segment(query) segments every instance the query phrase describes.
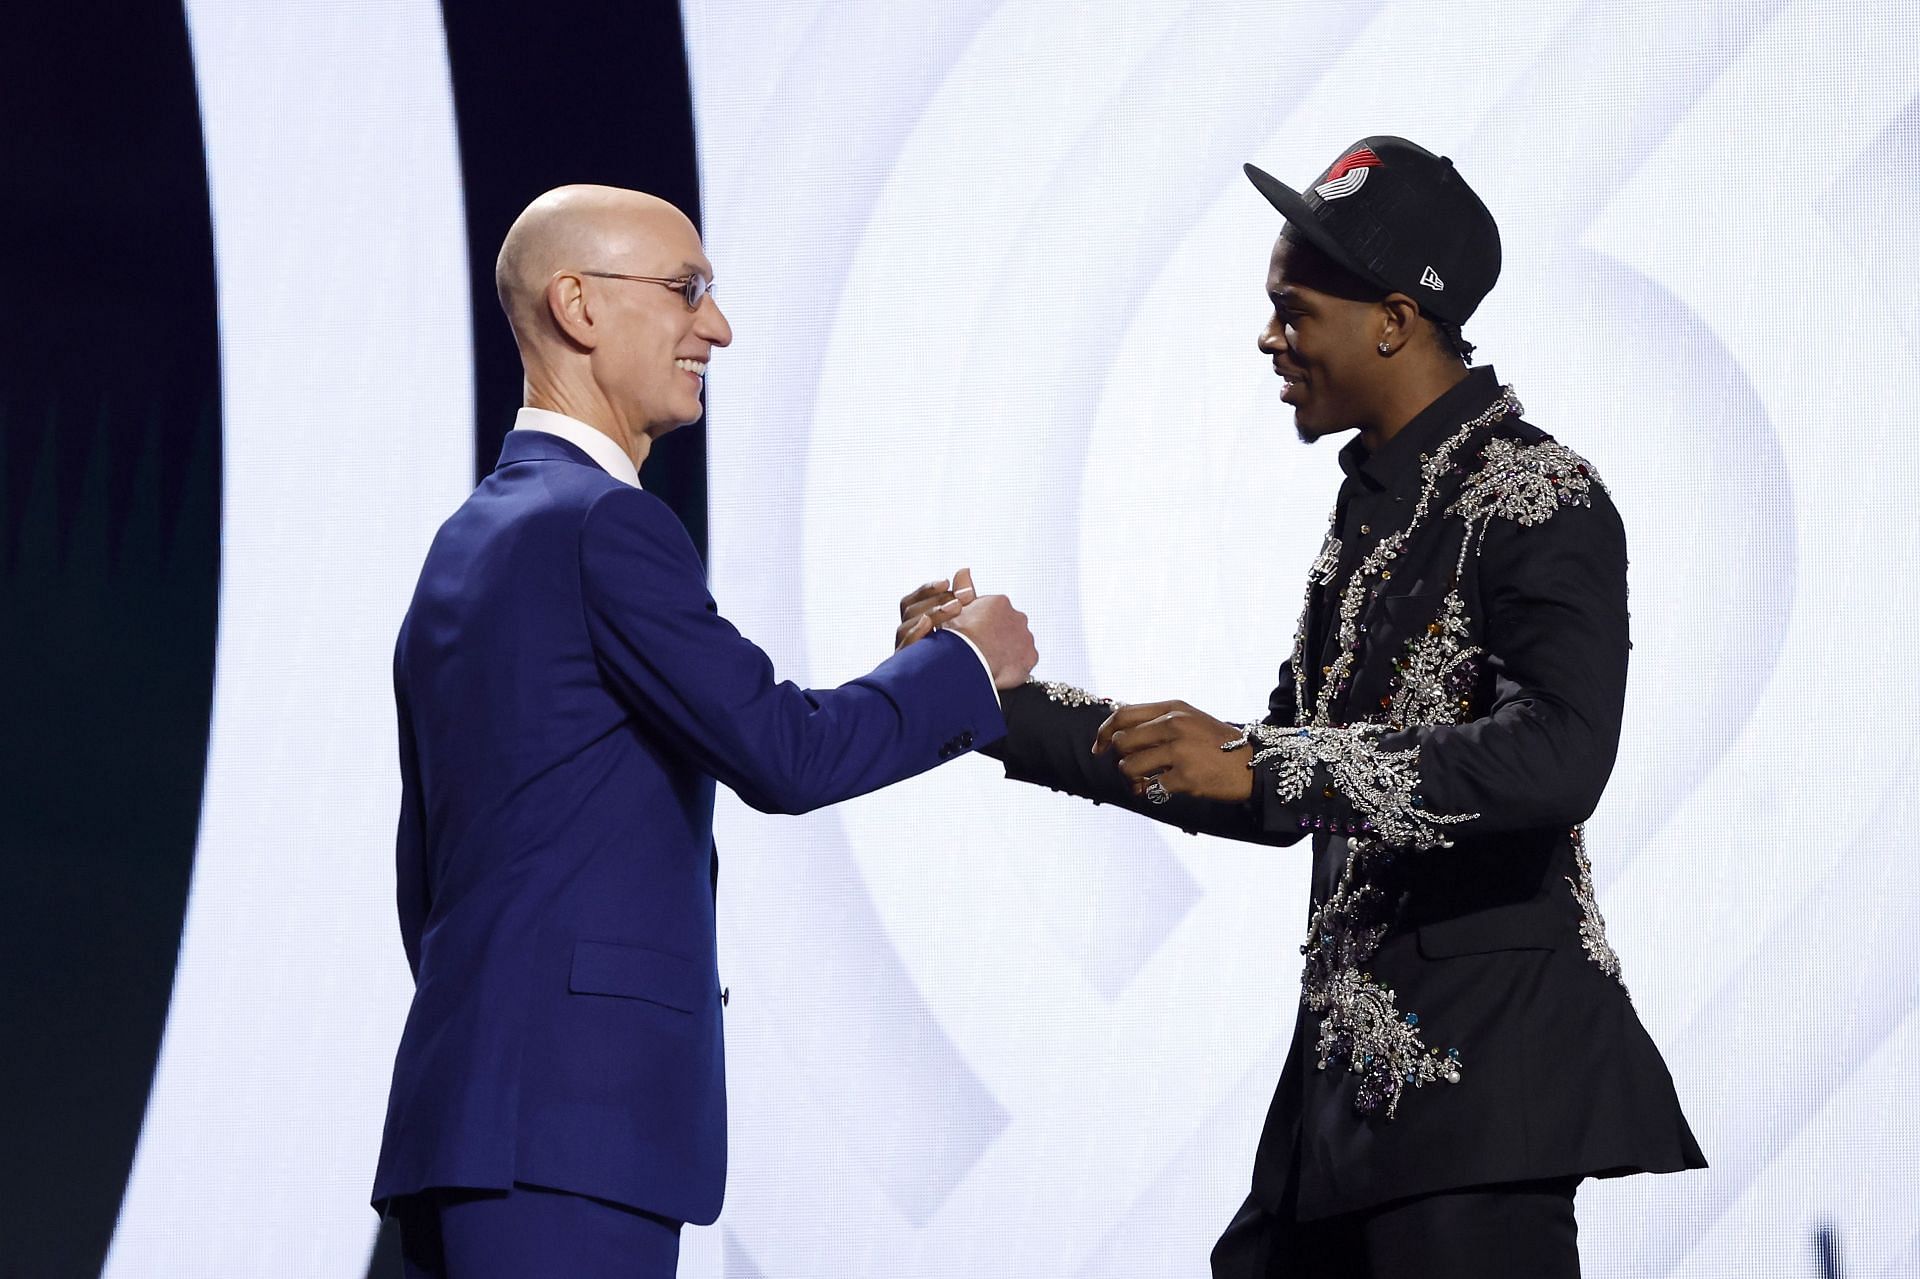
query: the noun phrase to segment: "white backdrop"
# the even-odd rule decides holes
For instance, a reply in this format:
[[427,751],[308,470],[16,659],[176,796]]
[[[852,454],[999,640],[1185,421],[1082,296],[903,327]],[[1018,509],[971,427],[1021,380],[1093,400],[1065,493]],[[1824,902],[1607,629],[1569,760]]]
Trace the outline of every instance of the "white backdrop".
[[[966,563],[1032,615],[1045,673],[1126,698],[1182,696],[1227,717],[1256,715],[1291,637],[1302,582],[1339,478],[1331,446],[1301,447],[1256,338],[1275,214],[1239,174],[1243,159],[1304,184],[1357,136],[1397,132],[1453,157],[1502,223],[1507,271],[1467,332],[1543,425],[1596,461],[1629,523],[1636,648],[1622,763],[1592,830],[1602,901],[1640,1011],[1669,1058],[1712,1171],[1586,1187],[1580,1197],[1587,1271],[1595,1276],[1817,1274],[1814,1232],[1832,1227],[1848,1277],[1920,1271],[1919,1111],[1906,1084],[1920,1058],[1911,933],[1920,923],[1920,807],[1908,792],[1917,691],[1896,665],[1908,620],[1886,575],[1916,552],[1915,196],[1920,194],[1920,14],[1816,4],[1199,4],[837,3],[687,6],[710,249],[738,339],[711,374],[712,579],[721,604],[798,679],[837,683],[876,660],[903,590]],[[1305,904],[1305,855],[1204,841],[1003,781],[979,759],[807,820],[778,821],[723,803],[723,937],[737,1134],[725,1241],[690,1242],[695,1275],[1193,1276],[1239,1199],[1291,1019]]]
[[[1636,645],[1626,742],[1592,836],[1602,901],[1640,1011],[1669,1059],[1712,1171],[1589,1186],[1579,1198],[1590,1275],[1817,1275],[1815,1231],[1833,1230],[1847,1279],[1920,1273],[1917,929],[1920,925],[1920,803],[1910,785],[1919,694],[1905,658],[1919,379],[1920,18],[1907,4],[1377,4],[812,0],[686,0],[709,247],[738,339],[710,376],[712,579],[723,609],[802,683],[850,679],[884,655],[899,594],[965,563],[1032,615],[1047,674],[1128,698],[1182,696],[1229,718],[1261,710],[1338,477],[1331,446],[1300,447],[1255,341],[1275,215],[1239,174],[1243,159],[1304,183],[1355,137],[1397,132],[1453,157],[1502,222],[1507,274],[1466,331],[1544,425],[1598,464],[1629,524]],[[472,415],[457,147],[437,5],[189,3],[215,213],[226,418],[221,616],[207,799],[173,1009],[109,1274],[361,1275],[374,1227],[364,1202],[407,985],[389,906],[393,731],[386,654],[429,534],[465,490]],[[691,1279],[1134,1279],[1204,1275],[1206,1250],[1239,1200],[1294,1013],[1306,856],[1196,839],[999,780],[990,762],[972,761],[807,819],[765,818],[722,795],[722,964],[728,985],[734,1177],[721,1226],[687,1233]],[[391,312],[337,267],[379,251],[421,285]],[[383,466],[317,498],[309,477],[351,458],[362,434]]]

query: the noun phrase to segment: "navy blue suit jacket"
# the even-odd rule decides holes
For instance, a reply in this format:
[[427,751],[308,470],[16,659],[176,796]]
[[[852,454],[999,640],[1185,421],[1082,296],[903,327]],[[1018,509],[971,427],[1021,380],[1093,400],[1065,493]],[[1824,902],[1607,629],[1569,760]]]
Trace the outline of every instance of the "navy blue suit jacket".
[[506,1187],[518,1180],[611,1200],[683,1221],[711,1223],[721,1206],[727,1148],[720,994],[716,973],[712,809],[716,779],[765,812],[798,813],[885,786],[1001,736],[1005,730],[989,678],[963,639],[939,632],[838,689],[811,692],[777,680],[767,657],[718,615],[691,539],[661,500],[612,478],[571,444],[541,432],[509,433],[498,466],[436,535],[399,637],[394,665],[403,789],[397,844],[399,926],[417,985],[395,1066],[373,1203],[433,1187]]

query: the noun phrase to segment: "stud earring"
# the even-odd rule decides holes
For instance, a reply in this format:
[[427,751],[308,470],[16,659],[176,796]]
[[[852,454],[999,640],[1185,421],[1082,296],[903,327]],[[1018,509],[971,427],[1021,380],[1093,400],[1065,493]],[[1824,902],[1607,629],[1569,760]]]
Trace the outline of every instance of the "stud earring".
[[1377,346],[1378,352],[1382,355],[1387,355],[1391,353],[1391,348],[1389,342],[1382,340]]

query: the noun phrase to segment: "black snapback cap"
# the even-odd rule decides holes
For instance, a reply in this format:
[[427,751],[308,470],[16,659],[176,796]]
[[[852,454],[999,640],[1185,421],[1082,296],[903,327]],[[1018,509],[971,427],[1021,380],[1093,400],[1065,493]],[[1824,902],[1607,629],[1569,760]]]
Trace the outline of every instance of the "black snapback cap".
[[1447,159],[1399,137],[1375,136],[1350,146],[1304,193],[1294,191],[1250,163],[1243,168],[1254,185],[1305,239],[1343,268],[1380,288],[1414,297],[1424,312],[1459,325],[1469,318],[1497,280],[1501,264],[1500,236],[1492,214]]

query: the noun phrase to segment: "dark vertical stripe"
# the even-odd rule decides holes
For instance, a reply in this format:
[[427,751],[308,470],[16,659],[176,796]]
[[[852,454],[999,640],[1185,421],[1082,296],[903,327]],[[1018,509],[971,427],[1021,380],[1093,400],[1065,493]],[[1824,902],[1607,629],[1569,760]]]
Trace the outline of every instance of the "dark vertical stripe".
[[1815,1246],[1818,1262],[1820,1279],[1844,1279],[1837,1236],[1832,1226],[1823,1224],[1815,1233]]
[[[540,192],[569,183],[594,183],[645,190],[674,203],[700,224],[699,191],[690,89],[678,4],[658,2],[609,6],[588,0],[557,0],[544,4],[443,4],[459,134],[470,259],[474,324],[477,477],[490,472],[522,396],[519,358],[495,297],[492,266],[502,239],[514,217]],[[706,539],[705,423],[674,431],[655,447],[643,472],[643,484],[672,505],[705,555]]]
[[83,1275],[98,1267],[109,1243],[141,1123],[168,1005],[197,831],[209,722],[219,568],[220,405],[212,238],[193,67],[178,0],[77,0],[9,10],[7,75],[0,77],[0,171],[7,175],[0,218],[0,608],[0,867],[0,933],[6,976],[0,987],[0,1090],[6,1110],[0,1177],[0,1275]]

